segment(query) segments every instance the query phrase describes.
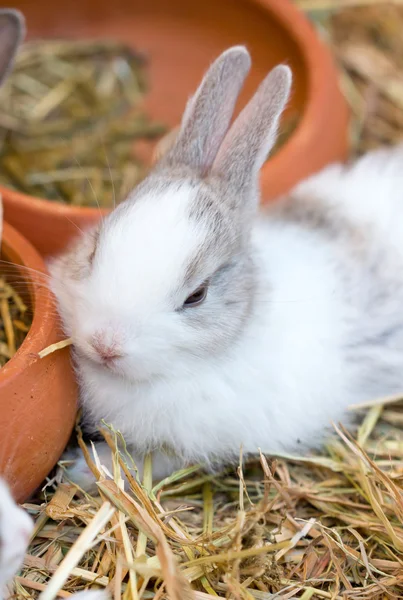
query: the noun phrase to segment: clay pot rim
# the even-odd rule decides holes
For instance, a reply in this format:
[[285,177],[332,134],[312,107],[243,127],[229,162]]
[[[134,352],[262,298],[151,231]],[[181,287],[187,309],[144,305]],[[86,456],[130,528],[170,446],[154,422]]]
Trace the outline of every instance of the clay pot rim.
[[[266,166],[270,166],[268,175],[272,176],[274,171],[282,172],[289,164],[292,157],[298,154],[298,148],[302,146],[308,151],[317,136],[317,129],[322,125],[317,117],[326,100],[327,81],[325,76],[329,66],[329,57],[326,49],[316,34],[313,27],[302,12],[291,1],[275,0],[249,0],[250,3],[260,6],[282,25],[298,48],[307,73],[307,90],[305,107],[298,124],[291,136],[274,157],[262,168],[261,175],[264,180]],[[50,200],[26,194],[9,188],[5,186],[0,186],[0,193],[5,193],[12,202],[20,205],[22,211],[29,207],[43,211],[44,217],[51,217],[58,216],[73,220],[78,217],[92,221],[97,215],[104,216],[111,210],[94,207],[77,207],[63,204],[55,200]]]
[[[18,377],[26,367],[38,358],[38,352],[44,348],[43,344],[53,335],[58,323],[52,294],[46,287],[35,285],[30,271],[22,269],[31,299],[33,311],[33,317],[31,326],[23,342],[15,354],[0,370],[0,386],[11,379]],[[21,263],[15,262],[18,269],[19,263],[24,267],[38,271],[46,275],[47,271],[44,261],[36,250],[20,233],[4,221],[3,226],[2,245],[3,251],[17,255]]]

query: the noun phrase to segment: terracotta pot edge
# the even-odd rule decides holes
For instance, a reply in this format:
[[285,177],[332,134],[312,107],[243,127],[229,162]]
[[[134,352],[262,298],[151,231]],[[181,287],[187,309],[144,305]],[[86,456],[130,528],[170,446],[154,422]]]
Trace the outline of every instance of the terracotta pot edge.
[[[57,328],[56,309],[52,294],[48,289],[36,286],[32,277],[27,271],[26,281],[34,300],[34,313],[30,329],[26,337],[14,356],[5,366],[0,369],[0,388],[14,378],[19,376],[25,368],[29,367],[33,360],[38,360],[37,355],[39,351],[43,349],[42,344],[50,343],[52,339],[56,337]],[[31,243],[13,227],[4,221],[3,228],[3,241],[20,257],[22,266],[47,274],[45,262]]]

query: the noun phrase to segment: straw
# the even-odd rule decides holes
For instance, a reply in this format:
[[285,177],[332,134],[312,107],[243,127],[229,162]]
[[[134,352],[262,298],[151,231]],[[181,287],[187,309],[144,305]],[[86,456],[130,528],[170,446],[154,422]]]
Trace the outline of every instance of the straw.
[[114,207],[115,203],[124,199],[129,191],[145,176],[147,169],[134,148],[139,141],[150,144],[164,133],[167,128],[150,119],[144,108],[144,100],[147,87],[145,80],[146,70],[145,59],[129,47],[105,40],[91,41],[44,40],[24,43],[16,59],[13,71],[0,91],[0,149],[2,164],[0,183],[31,195],[75,205]]
[[44,358],[49,355],[57,351],[65,348],[73,344],[72,338],[68,338],[61,341],[52,344],[44,349],[38,353],[39,358]]

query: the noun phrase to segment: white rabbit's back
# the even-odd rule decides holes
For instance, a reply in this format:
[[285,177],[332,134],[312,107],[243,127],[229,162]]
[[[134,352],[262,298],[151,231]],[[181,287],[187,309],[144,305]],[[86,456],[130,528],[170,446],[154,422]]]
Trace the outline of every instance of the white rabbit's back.
[[[301,282],[301,294],[307,294],[309,290],[325,290],[326,279],[333,273],[336,285],[329,296],[330,319],[341,336],[341,350],[346,365],[342,375],[350,389],[347,395],[355,404],[374,396],[398,393],[403,389],[403,318],[401,308],[403,304],[403,148],[398,148],[376,151],[365,156],[351,166],[333,165],[299,185],[288,197],[271,209],[263,222],[268,234],[280,228],[282,237],[278,245],[284,252],[293,251],[301,273],[309,272],[305,264],[326,256],[326,268],[316,273],[316,280]],[[268,240],[264,246],[271,255],[277,253]],[[291,285],[288,268],[283,265],[284,279]],[[294,243],[284,243],[288,234]],[[321,324],[318,312],[318,326],[324,328]],[[310,248],[311,256],[305,251]]]
[[[346,406],[380,395],[396,392],[403,388],[403,331],[401,307],[403,303],[403,258],[385,232],[387,214],[375,204],[381,201],[374,188],[367,203],[367,181],[361,177],[369,157],[348,170],[341,166],[331,167],[298,187],[283,204],[258,217],[252,238],[259,283],[253,314],[242,336],[225,356],[200,362],[196,370],[183,363],[183,377],[178,366],[174,377],[149,384],[128,386],[105,373],[102,377],[91,370],[82,373],[82,391],[90,420],[100,415],[113,422],[141,453],[162,443],[180,454],[188,461],[235,456],[242,442],[245,451],[254,452],[259,446],[271,453],[317,444],[332,421],[346,420]],[[385,181],[389,181],[389,164],[385,161],[385,170],[378,168]],[[382,228],[376,217],[377,209],[384,219]],[[119,398],[118,405],[109,403],[112,395]],[[397,229],[402,226],[390,216],[391,223]],[[347,181],[353,178],[355,188],[350,190]],[[390,197],[389,205],[399,204]],[[375,178],[381,191],[382,182]]]
[[388,245],[403,256],[403,146],[381,149],[369,153],[350,165],[334,164],[298,185],[293,192],[293,198],[315,198],[337,212],[342,214],[354,225],[364,232],[366,227],[374,243],[379,243],[383,246]]

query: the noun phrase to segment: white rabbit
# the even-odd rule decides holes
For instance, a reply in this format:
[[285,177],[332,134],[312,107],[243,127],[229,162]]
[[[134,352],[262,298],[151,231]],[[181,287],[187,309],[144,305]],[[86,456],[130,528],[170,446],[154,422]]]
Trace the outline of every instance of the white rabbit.
[[[146,451],[154,451],[157,478],[179,465],[202,461],[211,464],[238,460],[241,444],[246,454],[261,450],[273,454],[311,448],[321,443],[332,422],[346,419],[348,405],[403,389],[403,154],[399,151],[372,154],[352,166],[333,166],[299,186],[291,195],[259,212],[258,173],[274,143],[279,119],[289,95],[291,76],[289,68],[280,65],[269,74],[231,127],[233,108],[250,64],[249,53],[241,46],[227,51],[213,64],[186,109],[178,136],[148,177],[100,225],[82,235],[65,254],[51,263],[51,274],[66,334],[73,337],[86,427],[95,431],[103,418],[121,431],[139,463]],[[69,475],[85,487],[90,485],[91,475],[81,457]],[[108,466],[108,450],[97,447]]]
[[[7,484],[0,478],[0,600],[9,596],[6,586],[17,573],[21,566],[28,547],[29,540],[33,532],[33,522],[28,513],[15,503],[10,493]],[[107,590],[86,590],[72,595],[73,600],[107,600],[111,597]]]

